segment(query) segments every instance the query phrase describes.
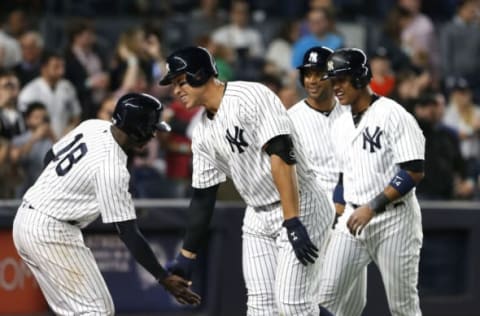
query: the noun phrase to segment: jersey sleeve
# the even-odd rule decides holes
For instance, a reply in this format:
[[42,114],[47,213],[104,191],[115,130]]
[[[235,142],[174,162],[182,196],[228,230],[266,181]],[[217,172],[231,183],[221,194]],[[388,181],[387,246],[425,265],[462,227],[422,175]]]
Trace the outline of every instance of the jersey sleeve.
[[211,187],[218,184],[226,181],[226,175],[218,169],[213,159],[208,156],[208,151],[199,144],[198,139],[198,133],[194,135],[192,143],[193,161],[192,183],[192,187],[200,189]]
[[99,167],[95,177],[94,183],[103,223],[108,223],[131,220],[136,218],[135,210],[131,196],[128,190],[130,177],[127,167],[120,164],[120,162],[112,161],[107,161]]
[[413,116],[404,110],[399,110],[393,111],[389,117],[389,123],[390,133],[387,134],[393,153],[394,163],[398,164],[404,162],[415,160],[425,160],[425,138],[421,129]]
[[262,147],[271,139],[279,135],[286,135],[292,134],[292,123],[286,109],[280,100],[271,90],[259,84],[252,89],[254,99],[250,103],[252,107],[246,107],[246,111],[252,110],[246,114],[247,118],[252,122],[256,122],[254,128],[256,132],[258,145]]

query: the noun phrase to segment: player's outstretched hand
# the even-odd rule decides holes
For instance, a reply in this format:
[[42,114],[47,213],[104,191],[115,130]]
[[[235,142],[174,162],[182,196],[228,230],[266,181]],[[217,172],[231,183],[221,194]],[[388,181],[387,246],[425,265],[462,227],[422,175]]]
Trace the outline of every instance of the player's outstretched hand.
[[201,297],[189,289],[191,282],[188,281],[177,275],[171,274],[159,282],[161,283],[168,292],[172,294],[180,304],[198,305],[201,301]]
[[178,275],[184,278],[189,281],[192,279],[193,268],[194,268],[195,259],[191,259],[186,257],[180,253],[179,253],[174,260],[167,263],[166,266],[167,269],[170,273]]
[[350,230],[351,234],[355,236],[360,234],[366,225],[368,224],[375,214],[375,213],[368,205],[363,205],[354,210],[354,211],[350,217],[347,222],[347,226]]
[[307,265],[308,262],[313,263],[318,256],[318,249],[311,241],[305,227],[297,216],[284,221],[282,226],[286,227],[287,231],[288,238],[294,250],[295,254],[297,258],[303,265]]

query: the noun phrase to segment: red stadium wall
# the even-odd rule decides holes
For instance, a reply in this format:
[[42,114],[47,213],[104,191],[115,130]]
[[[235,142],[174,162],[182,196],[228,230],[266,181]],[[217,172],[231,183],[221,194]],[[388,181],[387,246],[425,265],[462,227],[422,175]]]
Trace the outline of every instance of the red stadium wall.
[[14,246],[11,231],[9,230],[2,230],[0,233],[0,315],[23,314],[30,314],[48,311],[46,302],[30,270],[22,261],[18,255]]

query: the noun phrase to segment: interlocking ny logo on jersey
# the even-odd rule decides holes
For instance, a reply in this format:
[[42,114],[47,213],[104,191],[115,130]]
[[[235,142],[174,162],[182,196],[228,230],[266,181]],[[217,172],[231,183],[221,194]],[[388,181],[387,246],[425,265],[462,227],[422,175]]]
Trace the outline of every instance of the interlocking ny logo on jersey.
[[380,131],[380,127],[377,126],[372,136],[369,131],[368,127],[366,127],[363,133],[363,149],[367,149],[367,143],[369,143],[370,147],[370,152],[373,153],[375,152],[375,149],[381,149],[380,137],[383,133],[383,131]]
[[235,130],[234,135],[233,137],[228,129],[227,128],[226,135],[226,139],[229,141],[232,152],[235,152],[235,146],[240,154],[244,152],[244,147],[247,147],[249,144],[244,140],[243,135],[244,130],[239,128],[238,126],[235,126]]

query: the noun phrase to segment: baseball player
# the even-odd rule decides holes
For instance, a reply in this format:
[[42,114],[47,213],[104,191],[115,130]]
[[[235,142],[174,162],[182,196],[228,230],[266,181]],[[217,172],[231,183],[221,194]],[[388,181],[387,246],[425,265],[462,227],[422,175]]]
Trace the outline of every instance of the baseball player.
[[167,58],[168,72],[159,84],[165,85],[172,84],[174,93],[188,109],[201,104],[206,109],[194,132],[192,141],[193,161],[192,185],[194,190],[190,208],[188,227],[182,250],[169,269],[189,280],[198,250],[207,237],[208,225],[213,211],[219,184],[230,177],[247,205],[243,226],[243,271],[248,293],[247,315],[319,315],[319,307],[312,291],[318,270],[317,251],[322,247],[332,223],[334,213],[325,194],[319,189],[301,146],[297,146],[298,137],[283,105],[276,95],[262,84],[242,81],[222,82],[216,79],[217,71],[213,58],[208,51],[200,47],[187,47],[174,52]]
[[371,76],[365,55],[360,49],[341,49],[334,52],[327,60],[327,73],[325,77],[331,80],[336,97],[342,105],[350,105],[351,110],[341,115],[333,125],[332,132],[340,172],[338,186],[343,186],[343,196],[339,194],[334,196],[335,203],[345,204],[345,210],[338,223],[328,247],[321,277],[320,289],[321,303],[337,315],[359,316],[351,312],[349,302],[342,303],[342,299],[348,291],[350,285],[369,262],[374,261],[380,270],[386,291],[390,310],[393,316],[421,316],[417,289],[419,257],[423,237],[422,233],[420,208],[415,195],[415,187],[423,177],[425,139],[416,121],[402,106],[390,99],[372,94],[368,86]]
[[199,304],[200,297],[189,290],[189,283],[181,277],[171,274],[162,268],[137,226],[134,206],[128,190],[129,176],[126,166],[128,152],[142,148],[155,134],[157,130],[168,131],[170,126],[159,120],[163,108],[158,100],[146,94],[126,94],[118,100],[113,116],[113,123],[100,120],[87,120],[56,142],[46,157],[46,167],[36,182],[26,193],[15,217],[13,227],[13,239],[19,254],[35,276],[49,305],[57,315],[114,315],[114,308],[111,296],[90,250],[84,244],[81,229],[93,221],[100,215],[104,223],[114,223],[120,237],[137,261],[148,271],[182,304]]
[[[326,60],[333,52],[330,48],[317,46],[309,49],[304,55],[302,65],[298,67],[300,81],[308,96],[296,104],[287,111],[290,116],[308,156],[312,160],[317,179],[321,187],[333,203],[333,197],[338,179],[338,171],[331,132],[333,124],[343,113],[349,111],[349,107],[340,105],[334,95],[331,81],[322,79],[326,72]],[[352,284],[348,294],[342,298],[343,302],[349,302],[349,310],[351,315],[360,314],[366,304],[366,277],[367,271],[365,267]],[[336,216],[340,216],[344,209],[343,205],[336,204]]]

